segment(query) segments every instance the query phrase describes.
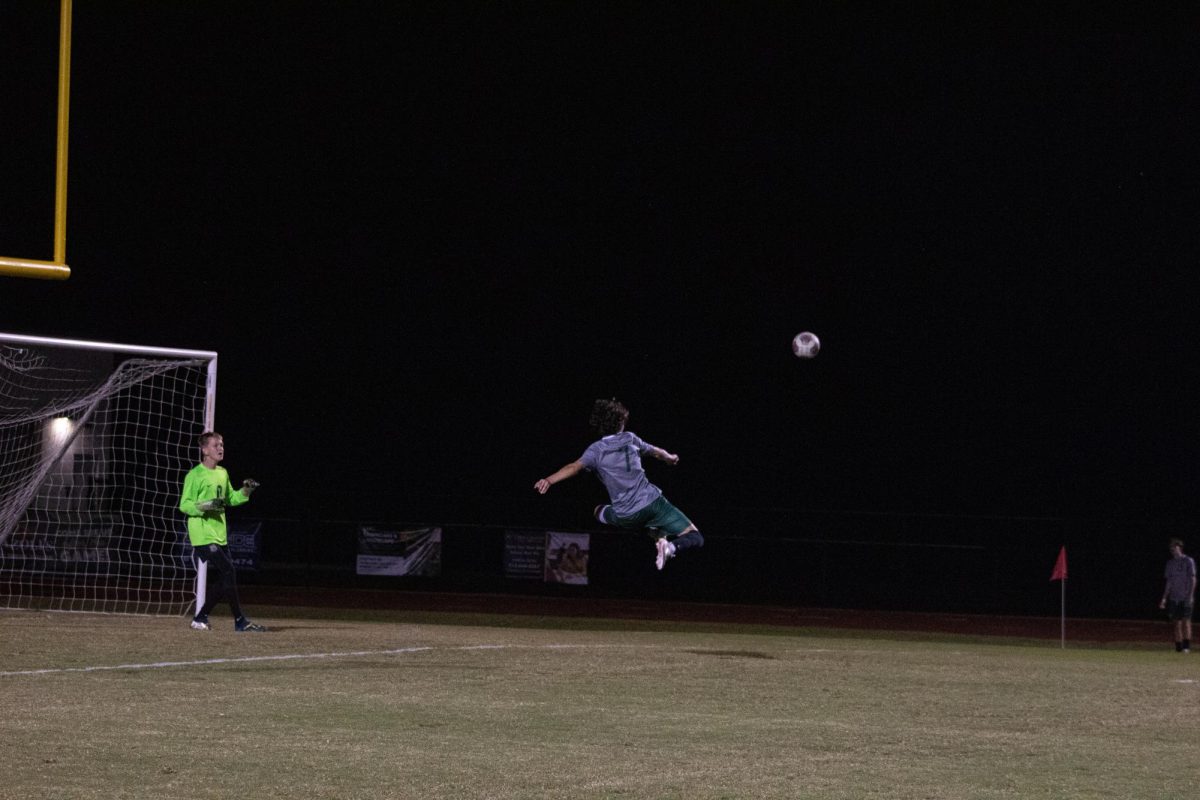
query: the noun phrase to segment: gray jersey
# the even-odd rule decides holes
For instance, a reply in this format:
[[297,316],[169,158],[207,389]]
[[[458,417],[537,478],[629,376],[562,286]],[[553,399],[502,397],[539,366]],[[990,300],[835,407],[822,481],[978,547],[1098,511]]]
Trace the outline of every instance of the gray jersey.
[[1196,566],[1192,557],[1184,555],[1179,557],[1173,557],[1167,561],[1165,572],[1167,599],[1175,602],[1186,601],[1192,597],[1193,581],[1196,576]]
[[620,516],[629,516],[644,508],[662,495],[661,490],[648,481],[641,463],[641,455],[652,447],[631,432],[625,431],[605,437],[591,444],[580,459],[585,468],[595,473],[605,487],[611,500],[613,512]]

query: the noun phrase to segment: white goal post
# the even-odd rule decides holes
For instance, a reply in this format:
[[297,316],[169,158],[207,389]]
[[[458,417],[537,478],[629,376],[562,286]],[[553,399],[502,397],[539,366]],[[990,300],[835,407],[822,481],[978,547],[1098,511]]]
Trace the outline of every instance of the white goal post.
[[185,614],[202,595],[205,575],[196,572],[178,504],[184,475],[198,460],[197,434],[214,428],[217,358],[215,352],[71,340],[0,333],[0,607],[139,614]]

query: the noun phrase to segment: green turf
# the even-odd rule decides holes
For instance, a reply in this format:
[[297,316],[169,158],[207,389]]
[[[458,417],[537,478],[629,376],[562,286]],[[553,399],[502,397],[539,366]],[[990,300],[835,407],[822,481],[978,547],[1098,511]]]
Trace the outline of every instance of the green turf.
[[995,644],[970,640],[831,636],[800,630],[556,620],[537,626],[507,618],[401,614],[293,612],[255,616],[273,629],[267,634],[235,634],[227,618],[209,633],[194,632],[177,619],[0,611],[0,741],[3,745],[2,798],[424,798],[1190,798],[1199,780],[1192,733],[1200,691],[1200,663],[1168,649],[1059,649],[1056,643]]

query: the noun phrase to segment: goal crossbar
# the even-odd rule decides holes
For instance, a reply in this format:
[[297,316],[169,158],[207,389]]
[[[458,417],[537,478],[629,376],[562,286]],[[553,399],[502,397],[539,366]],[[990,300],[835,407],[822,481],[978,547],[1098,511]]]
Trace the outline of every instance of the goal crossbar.
[[104,342],[0,333],[0,342],[8,342],[14,344],[36,345],[67,348],[168,357],[205,359],[215,362],[218,356],[217,352],[211,351],[169,348],[123,344]]

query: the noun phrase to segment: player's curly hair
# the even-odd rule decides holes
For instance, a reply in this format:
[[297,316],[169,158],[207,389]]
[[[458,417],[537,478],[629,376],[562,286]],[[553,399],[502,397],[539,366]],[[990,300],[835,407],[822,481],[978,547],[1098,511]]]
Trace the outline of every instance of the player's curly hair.
[[594,402],[589,420],[589,424],[598,436],[606,436],[622,431],[629,417],[629,410],[615,398],[610,400],[598,399]]

